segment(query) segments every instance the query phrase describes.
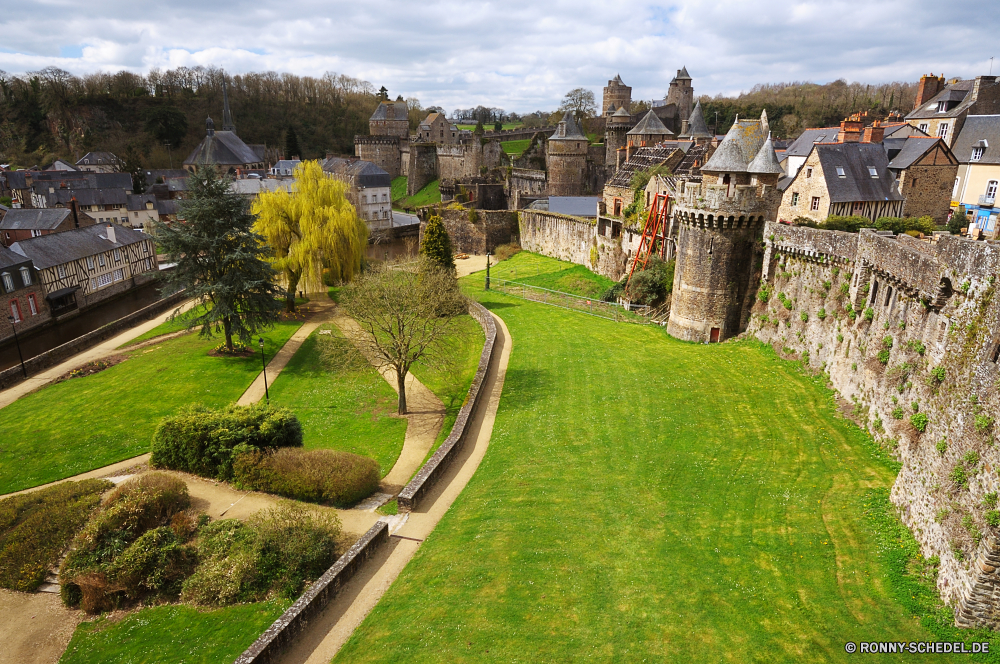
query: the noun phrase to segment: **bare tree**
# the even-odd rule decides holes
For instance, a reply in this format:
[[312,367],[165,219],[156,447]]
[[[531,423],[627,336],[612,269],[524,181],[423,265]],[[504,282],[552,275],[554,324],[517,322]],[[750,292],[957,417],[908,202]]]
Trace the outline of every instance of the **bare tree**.
[[597,111],[595,96],[593,92],[584,88],[577,88],[568,92],[564,97],[559,110],[563,112],[568,111],[573,111],[577,119],[588,117],[592,117]]
[[[452,274],[423,260],[418,271],[410,271],[388,264],[376,264],[345,287],[341,295],[341,304],[348,315],[358,324],[345,332],[348,338],[379,370],[392,369],[396,372],[398,391],[398,414],[407,414],[405,377],[415,362],[447,363],[448,337],[456,327],[456,318],[466,312],[466,302]],[[326,358],[338,353],[337,346],[331,342],[324,351]]]

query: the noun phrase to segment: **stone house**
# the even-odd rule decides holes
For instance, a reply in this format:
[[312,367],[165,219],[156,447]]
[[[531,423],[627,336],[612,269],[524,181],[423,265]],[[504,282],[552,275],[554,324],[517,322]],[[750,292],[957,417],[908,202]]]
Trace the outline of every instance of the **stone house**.
[[52,319],[44,298],[44,294],[31,260],[4,247],[0,247],[0,309],[0,320],[0,341],[14,336],[7,318],[12,318],[18,334]]
[[149,236],[137,230],[113,224],[88,226],[20,241],[11,246],[12,251],[32,261],[45,292],[45,297],[53,317],[59,317],[88,307],[148,282],[153,277],[149,275],[158,269],[155,244]]
[[456,144],[460,142],[461,134],[457,126],[449,122],[442,113],[432,112],[420,124],[417,131],[417,138],[418,142],[448,144]]
[[91,226],[96,223],[93,218],[71,206],[67,208],[41,209],[11,209],[0,220],[0,244],[6,247],[23,240],[66,231],[85,226]]
[[99,173],[113,173],[119,170],[120,161],[113,153],[104,151],[94,151],[89,152],[76,162],[76,169],[78,170]]
[[133,228],[144,230],[149,227],[150,223],[159,220],[159,215],[156,203],[157,200],[154,194],[149,193],[147,194],[131,194],[127,196],[127,202],[126,207],[127,215],[126,219]]
[[982,76],[967,80],[953,79],[946,84],[943,76],[936,77],[932,74],[921,77],[914,108],[905,118],[908,123],[916,127],[928,135],[941,138],[951,148],[960,134],[969,115],[984,115],[1000,113],[1000,77]]
[[385,170],[370,162],[362,160],[331,157],[323,161],[322,169],[331,176],[348,184],[347,197],[355,208],[359,217],[366,222],[370,230],[393,228],[393,215],[391,197],[392,178]]
[[405,101],[381,101],[369,119],[370,136],[392,136],[405,139],[409,138],[409,124],[408,107]]
[[1000,115],[969,115],[952,151],[959,162],[952,195],[953,205],[963,207],[971,218],[970,227],[976,227],[995,237],[998,230],[997,218],[1000,211],[996,206],[998,190],[1000,186]]
[[821,224],[829,215],[864,216],[874,221],[883,216],[899,217],[903,213],[904,197],[900,194],[885,151],[879,143],[868,142],[814,143],[812,150],[795,176],[782,180],[780,187],[783,193],[777,215],[779,222],[791,223],[801,216]]
[[942,139],[924,136],[910,136],[906,138],[884,139],[883,146],[889,159],[889,168],[897,180],[899,193],[905,197],[903,215],[915,217],[931,216],[938,225],[946,224],[949,216],[951,196],[958,167],[958,160]]

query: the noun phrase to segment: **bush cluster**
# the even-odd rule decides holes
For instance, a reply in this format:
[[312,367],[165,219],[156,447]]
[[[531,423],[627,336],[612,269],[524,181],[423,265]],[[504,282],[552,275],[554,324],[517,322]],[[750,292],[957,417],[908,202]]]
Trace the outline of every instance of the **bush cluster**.
[[123,599],[136,599],[150,595],[176,595],[184,578],[194,566],[196,557],[177,534],[188,535],[192,532],[186,516],[179,516],[191,505],[185,482],[166,473],[150,472],[124,482],[107,495],[101,508],[73,540],[72,547],[60,570],[60,589],[63,600],[69,606],[80,604],[85,611],[94,613],[113,608]]
[[938,229],[932,217],[928,216],[918,217],[880,217],[873,223],[869,218],[861,216],[848,216],[830,215],[823,223],[817,223],[802,217],[796,219],[796,224],[817,228],[857,233],[863,228],[873,228],[884,231],[891,231],[897,235],[908,232],[929,235]]
[[302,445],[302,430],[299,421],[289,409],[269,406],[265,404],[255,404],[248,406],[231,405],[221,410],[213,410],[200,406],[189,407],[176,416],[164,418],[154,433],[150,463],[152,467],[168,468],[219,479],[230,479],[232,475],[232,460],[238,453],[260,450],[271,450],[281,447],[296,447]]
[[513,242],[511,243],[497,246],[494,252],[497,261],[505,261],[523,250],[517,242]]
[[289,599],[300,592],[307,581],[317,579],[336,559],[336,541],[340,534],[340,522],[334,514],[319,515],[300,506],[286,504],[255,515],[245,523],[234,519],[216,521],[201,528],[198,543],[200,563],[197,569],[183,584],[182,599],[195,604],[217,606],[262,600],[273,592]]
[[380,478],[379,466],[373,459],[349,453],[330,450],[305,450],[284,448],[271,453],[261,451],[239,454],[234,463],[234,482],[243,488],[263,491],[299,500],[341,506],[350,505],[370,495],[377,489]]
[[48,570],[56,564],[60,555],[100,502],[100,495],[114,485],[105,480],[87,480],[79,482],[67,482],[44,489],[0,500],[0,587],[30,593],[43,583]]
[[630,300],[635,303],[656,306],[664,302],[668,294],[672,293],[675,265],[673,260],[665,262],[653,255],[643,270],[633,273],[629,284],[627,275],[620,281],[612,286],[601,296],[603,301],[613,302],[625,292],[626,285],[629,285]]

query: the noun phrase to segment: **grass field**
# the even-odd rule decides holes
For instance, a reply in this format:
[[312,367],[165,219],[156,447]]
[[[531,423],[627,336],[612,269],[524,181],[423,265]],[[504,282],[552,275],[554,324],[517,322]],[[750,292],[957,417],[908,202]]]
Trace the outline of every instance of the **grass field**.
[[200,611],[188,606],[174,605],[143,609],[117,622],[111,622],[104,618],[83,623],[78,627],[61,660],[61,664],[96,664],[108,662],[127,662],[131,664],[174,662],[213,664],[234,661],[288,607],[284,602],[272,601],[240,605],[212,611]]
[[[0,495],[68,477],[148,452],[153,431],[162,417],[175,413],[179,408],[194,403],[217,407],[237,400],[261,370],[259,354],[246,358],[210,357],[207,352],[221,342],[219,335],[207,340],[192,333],[129,353],[130,359],[95,375],[67,380],[25,396],[0,411]],[[277,351],[302,323],[284,322],[263,334],[269,358]]]
[[491,269],[491,277],[527,284],[587,297],[598,297],[614,284],[612,280],[592,272],[583,266],[542,256],[528,252],[522,251],[505,261],[501,261]]
[[334,662],[487,662],[542,661],[797,662],[849,661],[845,641],[921,641],[950,635],[922,600],[906,569],[916,546],[884,500],[897,468],[862,431],[837,415],[831,392],[756,342],[701,345],[673,341],[661,328],[619,324],[479,290],[479,298],[505,320],[514,343],[489,451],[470,483],[390,589],[337,656]]
[[407,183],[407,176],[399,176],[392,179],[391,186],[391,200],[394,204],[398,200],[406,197]]
[[415,209],[426,205],[430,205],[441,201],[441,197],[439,189],[440,181],[436,180],[426,185],[412,196],[403,198],[396,200],[394,204],[396,209]]
[[320,330],[330,330],[332,325],[323,325],[306,340],[270,387],[271,400],[276,404],[289,407],[302,422],[304,433],[304,447],[308,449],[335,449],[374,458],[379,464],[382,476],[389,472],[402,449],[407,423],[404,418],[396,417],[396,393],[376,370],[369,366],[356,369],[340,369],[324,365],[320,356]]
[[501,147],[507,155],[520,156],[530,145],[530,139],[525,139],[523,140],[514,140],[501,142]]

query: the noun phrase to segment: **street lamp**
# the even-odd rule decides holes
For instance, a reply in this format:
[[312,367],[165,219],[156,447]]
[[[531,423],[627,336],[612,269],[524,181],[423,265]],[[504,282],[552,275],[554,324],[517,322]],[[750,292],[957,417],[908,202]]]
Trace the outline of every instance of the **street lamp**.
[[14,335],[23,374],[25,379],[28,377],[25,366],[22,353],[19,344],[19,340],[16,331],[14,315],[8,315],[8,321],[10,322]]
[[265,394],[267,403],[269,406],[269,396],[266,375],[266,367],[264,351],[264,340],[261,336],[259,339],[259,345],[261,350],[262,358],[262,362],[263,374],[265,389]]
[[485,290],[490,290],[490,256],[492,255],[488,249],[486,256],[487,260],[486,271],[486,275]]

